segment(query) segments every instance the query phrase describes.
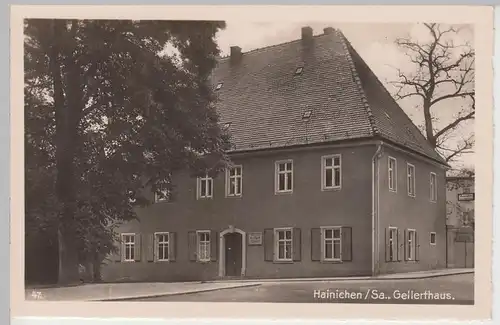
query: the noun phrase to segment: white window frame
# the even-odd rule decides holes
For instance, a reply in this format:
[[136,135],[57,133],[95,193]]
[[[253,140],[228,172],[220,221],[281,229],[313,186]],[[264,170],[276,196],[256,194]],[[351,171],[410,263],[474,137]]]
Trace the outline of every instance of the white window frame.
[[[205,176],[197,178],[197,199],[209,199],[213,198],[213,182],[214,184],[213,178],[208,176],[209,175],[205,175]],[[202,184],[204,180],[205,182],[205,195],[202,195]],[[210,195],[207,194],[210,192]],[[211,189],[210,190],[210,191],[207,190]]]
[[[407,229],[408,234],[408,238],[406,239],[408,247],[407,246],[408,252],[407,260],[410,261],[415,261],[416,245],[415,241],[416,237],[416,230],[414,229]],[[413,234],[413,238],[409,238],[412,236],[409,234]]]
[[[211,241],[216,239],[211,238],[211,231],[209,230],[198,230],[197,232],[196,230],[197,242],[197,260],[200,262],[209,262],[211,259],[211,254],[214,252],[211,252]],[[201,252],[202,242],[206,248],[207,255],[202,258],[201,257]],[[208,236],[208,241],[206,240],[201,241],[201,235],[205,234],[209,235]]]
[[[242,196],[243,176],[243,169],[242,165],[235,165],[231,167],[226,169],[226,197],[240,197]],[[239,193],[236,193],[236,185],[235,188],[235,193],[231,193],[231,180],[235,179],[235,185],[237,181],[239,178]],[[231,175],[231,171],[239,169],[240,173],[239,174]]]
[[[293,160],[289,159],[290,160],[284,160],[276,161],[275,164],[275,194],[289,193],[293,193],[294,182],[293,177]],[[279,187],[279,177],[281,174],[285,174],[284,180],[285,184],[284,182],[285,187],[284,190],[280,190]],[[285,166],[285,170],[283,171],[279,171],[279,166],[281,165],[284,164]],[[287,189],[288,179],[291,178],[291,188]],[[291,165],[291,169],[287,171],[286,167],[289,162]]]
[[437,202],[437,177],[436,173],[432,172],[430,174],[430,185],[429,183],[430,189],[430,201],[433,202]]
[[[389,241],[390,249],[392,249],[392,256],[390,256],[390,261],[393,262],[398,261],[398,229],[399,228],[390,226],[389,229]],[[395,235],[394,236],[394,237],[391,236]]]
[[[436,232],[430,232],[430,236],[429,241],[430,239],[430,245],[435,246],[437,242],[437,237]],[[432,238],[434,234],[434,242],[432,242]]]
[[[170,259],[170,233],[168,232],[155,232],[154,235],[154,245],[156,261],[169,261]],[[167,253],[167,258],[161,258],[159,252],[159,248],[162,243],[164,245],[164,249]],[[166,235],[167,237],[167,241],[160,241],[159,238],[160,236],[164,236]]]
[[[319,228],[321,229],[321,244],[322,242],[321,251],[321,256],[323,261],[332,262],[338,262],[342,261],[342,227],[340,226],[327,226]],[[326,242],[327,240],[332,242],[332,257],[327,257],[326,254],[326,248],[325,250]],[[327,239],[326,236],[326,231],[328,230],[332,230],[332,236],[334,235],[334,231],[337,230],[339,231],[339,237],[332,237],[331,239]],[[334,257],[334,246],[335,242],[339,242],[339,257],[337,258]]]
[[[406,180],[408,196],[412,197],[416,197],[416,169],[414,165],[409,163],[407,163],[407,175]],[[410,174],[410,170],[413,170],[413,175]],[[410,183],[410,182],[411,176],[413,181],[414,182]],[[411,184],[413,185],[410,191],[410,185]]]
[[170,191],[167,189],[163,189],[163,188],[159,190],[163,193],[163,197],[159,196],[159,195],[155,190],[154,195],[154,199],[155,203],[168,202],[170,201]]
[[[274,252],[275,252],[274,256],[275,261],[280,262],[292,262],[293,260],[293,228],[291,227],[287,227],[285,228],[274,228]],[[284,258],[280,258],[279,253],[279,246],[280,242],[284,242],[285,244],[284,254]],[[286,247],[288,241],[290,244],[290,258],[286,258]],[[284,239],[279,240],[279,234],[280,232],[284,232]],[[286,232],[289,231],[290,233],[290,239],[286,239]]]
[[[321,172],[322,174],[321,179],[322,185],[321,183],[321,188],[324,192],[326,190],[341,189],[342,185],[342,158],[341,154],[331,154],[333,155],[321,156]],[[327,179],[326,174],[327,170],[332,170],[332,185],[327,187],[326,183]],[[335,185],[336,181],[335,174],[335,170],[339,170],[339,179],[338,181],[339,185]],[[326,166],[326,161],[330,159],[332,160],[332,166]],[[339,166],[334,165],[335,158],[339,158]]]
[[[135,262],[135,257],[136,259],[135,252],[136,238],[136,234],[134,233],[122,233],[121,236],[122,245],[121,254],[121,260],[124,262]],[[132,258],[127,258],[127,248],[130,247],[132,254]],[[134,240],[126,243],[125,238],[130,236]]]
[[[393,192],[397,192],[397,159],[393,157],[389,156],[388,159],[388,183],[389,191]],[[395,165],[391,167],[391,162]],[[391,181],[392,179],[392,183],[391,185]]]

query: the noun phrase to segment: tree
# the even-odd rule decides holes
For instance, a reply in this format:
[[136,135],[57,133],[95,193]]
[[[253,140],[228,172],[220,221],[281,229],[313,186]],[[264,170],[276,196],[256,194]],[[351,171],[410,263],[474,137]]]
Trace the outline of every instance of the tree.
[[[216,32],[225,26],[224,22],[184,21],[66,20],[29,19],[25,21],[25,73],[26,149],[26,232],[38,225],[57,232],[59,247],[59,283],[64,284],[79,282],[78,265],[82,258],[101,256],[113,250],[113,226],[136,217],[130,198],[133,194],[136,204],[147,205],[151,200],[142,190],[147,187],[160,194],[160,188],[171,188],[171,174],[180,169],[190,168],[194,174],[219,172],[226,163],[225,151],[228,147],[228,137],[219,126],[214,106],[215,100],[209,80],[219,50],[214,40]],[[177,50],[173,52],[165,51],[167,45]]]
[[[466,42],[462,44],[455,44],[455,39],[461,33],[461,28],[433,23],[423,25],[429,37],[427,41],[422,42],[409,37],[396,39],[396,44],[402,49],[414,65],[412,74],[398,69],[398,81],[393,82],[397,90],[395,97],[398,101],[407,98],[418,98],[423,112],[424,121],[423,130],[426,137],[431,146],[441,152],[447,161],[451,162],[460,155],[472,152],[474,145],[474,134],[462,138],[457,145],[449,145],[450,140],[456,135],[457,129],[467,121],[474,119],[475,115],[474,68],[475,53],[472,45]],[[451,120],[437,127],[440,121],[439,115],[444,103],[457,106],[457,111]]]

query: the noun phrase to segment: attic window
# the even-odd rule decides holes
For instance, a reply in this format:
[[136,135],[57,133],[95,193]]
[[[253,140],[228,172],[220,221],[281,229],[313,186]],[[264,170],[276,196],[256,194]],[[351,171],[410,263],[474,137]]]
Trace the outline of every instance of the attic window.
[[390,115],[386,112],[384,112],[385,116],[389,119],[391,119]]
[[215,89],[216,90],[220,90],[222,88],[223,84],[224,83],[218,83]]
[[298,67],[295,72],[295,75],[299,75],[302,74],[303,70],[303,67]]
[[227,122],[223,124],[223,128],[224,130],[228,130],[231,125],[231,122]]
[[303,113],[302,118],[303,120],[307,120],[310,119],[310,118],[312,114],[312,111],[313,110],[309,109],[307,110]]

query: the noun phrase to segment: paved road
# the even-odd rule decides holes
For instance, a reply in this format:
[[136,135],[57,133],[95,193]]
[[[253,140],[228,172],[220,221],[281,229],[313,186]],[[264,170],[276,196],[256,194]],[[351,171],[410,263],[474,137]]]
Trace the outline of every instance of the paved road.
[[[256,287],[240,288],[173,296],[160,297],[148,299],[141,299],[141,301],[182,301],[205,302],[293,302],[297,303],[318,302],[367,303],[375,303],[392,304],[396,303],[407,304],[473,304],[474,298],[474,281],[473,274],[463,274],[424,279],[398,280],[369,280],[326,282],[271,283],[266,283]],[[429,298],[430,294],[437,295],[433,299]]]

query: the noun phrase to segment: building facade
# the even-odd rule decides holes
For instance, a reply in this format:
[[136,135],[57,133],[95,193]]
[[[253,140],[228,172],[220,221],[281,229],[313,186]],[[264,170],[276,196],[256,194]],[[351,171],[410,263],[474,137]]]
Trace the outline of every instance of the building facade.
[[231,48],[231,56],[221,59],[213,77],[214,90],[218,97],[217,109],[224,127],[229,129],[233,148],[229,153],[231,164],[225,172],[213,177],[193,177],[186,171],[173,175],[175,195],[144,208],[137,208],[139,220],[125,224],[119,229],[121,241],[119,253],[109,258],[102,272],[105,281],[182,281],[240,277],[251,278],[321,277],[361,275],[434,269],[446,267],[446,204],[445,181],[446,163],[427,143],[424,137],[390,95],[340,31],[327,27],[323,34],[314,36],[311,28],[303,27],[301,39],[244,53],[237,47]]

